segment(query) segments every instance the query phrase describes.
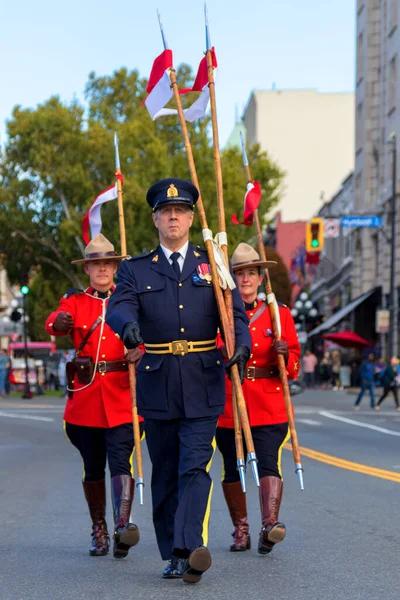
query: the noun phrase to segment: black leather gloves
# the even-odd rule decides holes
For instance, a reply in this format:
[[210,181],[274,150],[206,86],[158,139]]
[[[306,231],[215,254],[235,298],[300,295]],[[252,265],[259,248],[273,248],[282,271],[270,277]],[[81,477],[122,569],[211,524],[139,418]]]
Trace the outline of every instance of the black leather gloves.
[[138,323],[134,322],[130,322],[125,325],[123,331],[123,343],[127,349],[133,349],[143,343],[143,340]]
[[71,315],[67,312],[60,312],[56,317],[54,321],[53,326],[54,331],[59,332],[69,332],[72,328],[74,323]]
[[237,364],[239,372],[241,382],[242,384],[244,380],[245,368],[250,356],[250,350],[247,346],[243,345],[239,345],[235,350],[235,352],[231,359],[225,364],[225,368],[228,372],[228,376],[230,379],[230,370],[233,365]]
[[273,347],[276,353],[283,356],[285,361],[286,364],[288,360],[288,343],[282,340],[276,340],[273,345]]

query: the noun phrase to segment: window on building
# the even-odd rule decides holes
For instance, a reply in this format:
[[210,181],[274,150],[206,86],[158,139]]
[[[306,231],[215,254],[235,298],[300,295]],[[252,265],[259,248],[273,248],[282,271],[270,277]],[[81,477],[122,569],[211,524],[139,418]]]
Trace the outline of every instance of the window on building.
[[362,103],[357,104],[356,117],[356,151],[358,151],[362,150],[363,142],[363,107]]
[[361,32],[358,37],[357,44],[357,74],[356,72],[357,83],[358,83],[362,80],[364,73],[364,58],[363,37],[363,33]]
[[396,106],[396,97],[397,75],[397,55],[391,59],[389,66],[389,111],[393,110]]
[[362,172],[358,173],[356,177],[355,196],[355,202],[356,210],[362,210]]
[[398,12],[398,0],[390,0],[390,26],[389,30],[390,32],[397,26]]

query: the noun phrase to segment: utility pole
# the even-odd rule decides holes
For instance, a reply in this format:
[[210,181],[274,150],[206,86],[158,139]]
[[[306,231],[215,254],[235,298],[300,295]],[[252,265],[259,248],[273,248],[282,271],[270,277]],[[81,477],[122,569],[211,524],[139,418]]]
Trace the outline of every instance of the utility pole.
[[24,392],[22,396],[23,399],[29,399],[33,396],[30,389],[29,378],[28,350],[27,345],[27,335],[26,318],[27,314],[26,307],[26,295],[30,292],[28,285],[22,285],[20,289],[22,294],[23,302],[23,330],[24,348],[25,370],[25,381]]
[[390,275],[390,323],[388,339],[388,359],[397,354],[394,347],[395,333],[394,329],[395,327],[396,308],[395,303],[395,286],[396,238],[396,220],[397,216],[396,195],[397,159],[397,153],[396,136],[393,132],[388,140],[392,146],[392,186],[391,209],[391,252]]

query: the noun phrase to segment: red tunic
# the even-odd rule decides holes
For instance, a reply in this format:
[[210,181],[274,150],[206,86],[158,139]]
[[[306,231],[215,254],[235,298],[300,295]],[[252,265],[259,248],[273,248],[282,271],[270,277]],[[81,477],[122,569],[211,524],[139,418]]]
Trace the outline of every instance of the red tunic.
[[[251,427],[272,424],[287,423],[287,418],[281,382],[279,376],[272,378],[263,378],[251,380],[245,378],[243,385],[243,391]],[[247,367],[272,367],[277,366],[277,356],[272,347],[273,341],[271,316],[268,308],[249,326],[252,338],[252,352]],[[282,333],[281,339],[287,342],[289,353],[287,368],[288,379],[294,379],[298,377],[299,369],[300,346],[294,322],[289,308],[285,306],[279,306]],[[224,414],[219,418],[218,427],[234,428],[232,409],[232,395],[231,382],[226,377],[226,402]],[[250,310],[245,311],[250,320],[260,307],[261,301],[257,306]]]
[[[74,382],[74,391],[72,399],[68,399],[63,418],[69,423],[77,425],[104,428],[114,427],[125,423],[132,422],[132,410],[130,394],[128,370],[120,372],[96,373],[92,382],[88,387],[79,383],[76,376]],[[89,287],[86,291],[61,298],[58,310],[54,311],[47,319],[45,325],[47,333],[51,335],[59,336],[68,334],[54,331],[53,324],[58,313],[63,312],[70,313],[75,323],[70,334],[75,349],[77,349],[90,328],[99,316],[104,316],[109,298],[103,299],[93,296],[94,289]],[[94,362],[98,354],[98,361],[111,361],[123,359],[125,353],[124,344],[104,321],[97,326],[79,356],[91,356]]]

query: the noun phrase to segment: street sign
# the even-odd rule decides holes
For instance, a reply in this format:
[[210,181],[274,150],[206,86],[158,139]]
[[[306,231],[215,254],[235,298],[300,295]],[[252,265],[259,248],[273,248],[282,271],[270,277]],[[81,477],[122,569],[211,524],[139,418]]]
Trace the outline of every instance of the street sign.
[[0,320],[0,337],[7,337],[11,336],[11,334],[15,333],[22,334],[22,325],[11,322],[1,322]]
[[298,332],[298,339],[300,344],[306,344],[308,339],[307,332],[303,331],[299,331],[301,332]]
[[390,311],[386,309],[380,309],[376,311],[376,316],[375,329],[377,333],[382,333],[384,334],[389,332],[390,324]]
[[382,226],[382,217],[378,216],[351,216],[347,217],[341,217],[341,223],[342,227],[350,227],[354,228],[363,227],[367,227],[378,228]]
[[324,222],[324,237],[327,238],[335,238],[339,237],[340,231],[340,219],[334,218],[330,219],[325,219]]

